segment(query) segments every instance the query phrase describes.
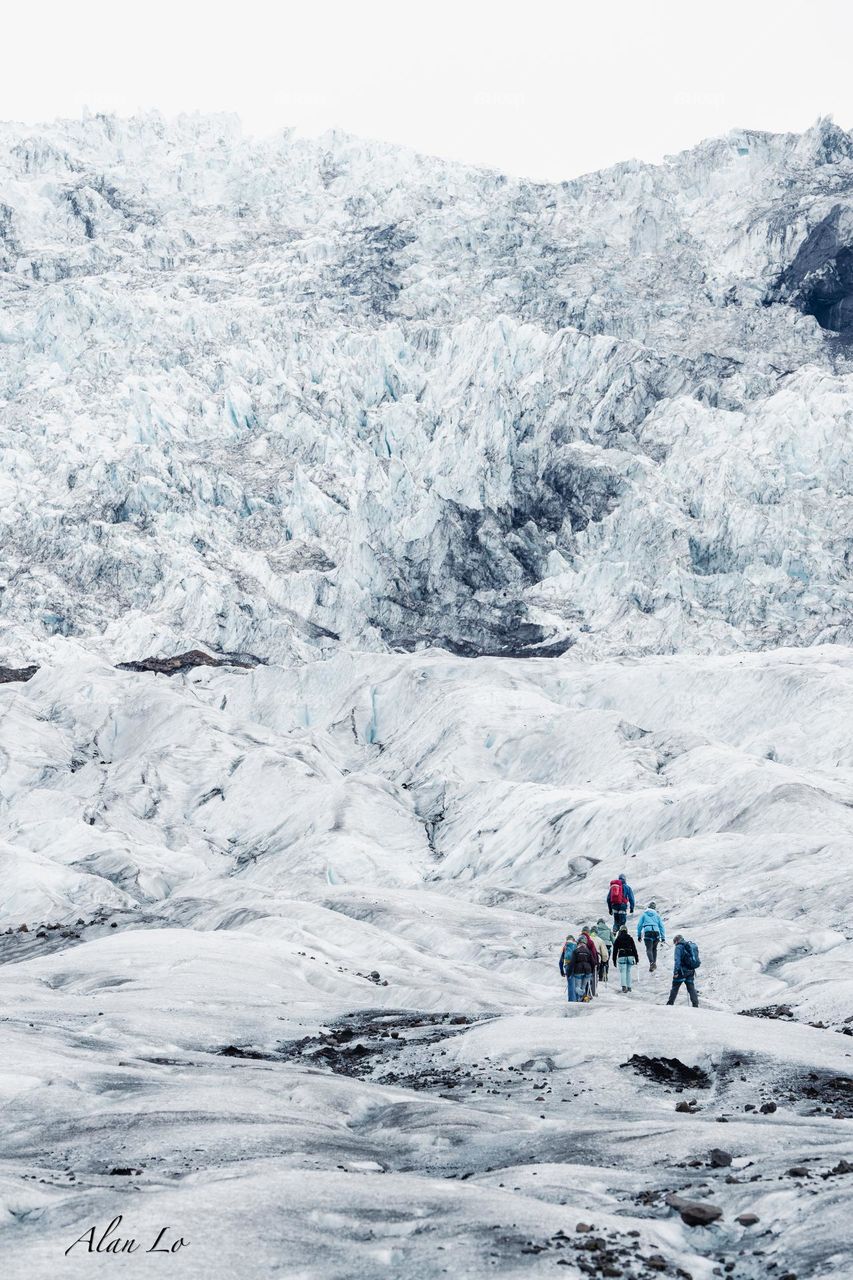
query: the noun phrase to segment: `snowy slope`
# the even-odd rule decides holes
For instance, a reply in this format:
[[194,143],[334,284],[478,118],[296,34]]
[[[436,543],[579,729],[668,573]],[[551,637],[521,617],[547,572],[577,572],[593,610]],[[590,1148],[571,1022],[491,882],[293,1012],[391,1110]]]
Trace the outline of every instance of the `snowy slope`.
[[[5,1276],[89,1275],[95,1263],[74,1239],[122,1214],[121,1238],[190,1240],[166,1265],[140,1251],[122,1263],[137,1274],[343,1279],[460,1276],[844,1276],[853,1246],[848,1207],[853,1129],[853,951],[848,888],[853,868],[853,649],[850,564],[853,384],[847,293],[853,141],[828,121],[797,137],[740,132],[653,166],[632,163],[557,186],[526,183],[347,138],[247,140],[229,118],[97,118],[42,127],[0,126],[0,572],[0,1258]],[[602,914],[608,880],[619,871],[702,949],[701,1009],[666,1008],[671,950],[628,998],[611,986],[593,1007],[566,1006],[556,955],[564,936]],[[225,659],[168,676],[117,664],[200,648]],[[673,1193],[719,1206],[719,1221],[693,1229],[665,1199]]]

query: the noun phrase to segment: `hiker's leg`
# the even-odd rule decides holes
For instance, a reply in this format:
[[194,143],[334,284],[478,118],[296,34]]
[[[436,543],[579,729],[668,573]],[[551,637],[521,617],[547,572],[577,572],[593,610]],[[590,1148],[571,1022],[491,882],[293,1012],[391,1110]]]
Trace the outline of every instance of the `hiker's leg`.
[[682,979],[674,977],[669,997],[667,1003],[669,1005],[674,1005],[678,993],[682,984]]
[[568,974],[567,979],[567,993],[569,1002],[575,1002],[577,998],[575,986],[576,986],[574,976]]
[[653,934],[652,941],[652,945],[651,964],[656,967],[657,959],[659,939],[659,934]]
[[699,1002],[694,979],[685,979],[685,985],[693,1007],[698,1007]]
[[629,992],[632,988],[632,978],[633,966],[628,959],[626,962],[626,985]]
[[652,935],[648,933],[644,933],[644,940],[647,957],[651,965],[654,961],[654,939]]

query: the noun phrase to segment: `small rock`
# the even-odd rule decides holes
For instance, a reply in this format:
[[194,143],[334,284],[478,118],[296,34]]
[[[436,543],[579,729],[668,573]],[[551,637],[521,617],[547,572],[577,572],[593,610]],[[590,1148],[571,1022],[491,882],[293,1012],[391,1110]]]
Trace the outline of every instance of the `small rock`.
[[742,1226],[747,1227],[755,1225],[759,1222],[759,1218],[756,1214],[747,1212],[740,1215],[735,1220]]
[[722,1210],[717,1206],[706,1202],[690,1201],[686,1200],[674,1193],[670,1193],[665,1197],[666,1203],[678,1211],[684,1223],[689,1226],[707,1226],[722,1217]]
[[664,1271],[667,1269],[667,1264],[664,1258],[660,1254],[655,1254],[650,1256],[646,1259],[645,1266],[653,1270]]
[[28,927],[26,923],[25,923],[18,927],[18,932],[29,932]]
[[777,1111],[777,1104],[774,1102],[768,1102],[761,1105],[760,1110],[761,1114],[771,1114]]
[[723,1168],[728,1167],[732,1164],[733,1158],[732,1154],[723,1149],[715,1148],[709,1152],[709,1164],[714,1168]]
[[809,1170],[802,1166],[796,1166],[789,1169],[788,1172],[789,1176],[796,1177],[809,1177]]
[[588,1232],[593,1230],[592,1226],[582,1222],[577,1223],[575,1228],[576,1232]]
[[117,928],[117,922],[111,922],[110,927],[114,929]]
[[830,1172],[831,1175],[840,1175],[853,1173],[853,1164],[845,1159],[842,1159]]

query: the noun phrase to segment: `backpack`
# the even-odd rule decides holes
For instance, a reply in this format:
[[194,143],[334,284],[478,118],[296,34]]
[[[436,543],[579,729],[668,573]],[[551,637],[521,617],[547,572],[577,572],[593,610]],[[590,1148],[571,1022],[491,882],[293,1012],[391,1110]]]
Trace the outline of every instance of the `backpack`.
[[686,955],[687,962],[683,966],[696,971],[701,964],[701,961],[697,944],[691,941],[683,941],[683,945]]
[[610,882],[610,888],[609,899],[611,908],[615,907],[619,907],[627,905],[627,898],[625,894],[623,882],[618,878]]

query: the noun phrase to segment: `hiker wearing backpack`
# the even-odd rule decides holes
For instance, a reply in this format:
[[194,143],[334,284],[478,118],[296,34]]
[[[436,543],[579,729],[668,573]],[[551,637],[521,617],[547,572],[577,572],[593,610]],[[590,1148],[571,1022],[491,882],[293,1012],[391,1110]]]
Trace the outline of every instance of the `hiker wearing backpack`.
[[674,940],[674,968],[672,985],[667,1004],[674,1005],[678,993],[682,984],[685,985],[692,1005],[698,1007],[698,997],[695,986],[695,973],[701,963],[697,944],[684,939],[681,934],[676,934]]
[[598,958],[597,981],[604,982],[608,981],[608,973],[610,949],[599,934],[597,925],[591,929],[590,933],[598,952]]
[[586,945],[592,965],[591,979],[589,986],[590,996],[595,997],[597,993],[599,966],[601,957],[598,944],[593,936],[590,926],[586,926],[582,932],[580,942]]
[[560,951],[559,967],[561,975],[567,979],[567,997],[569,1003],[577,1000],[575,978],[569,971],[569,962],[576,947],[574,935],[568,935]]
[[625,875],[623,874],[611,881],[607,898],[608,911],[613,916],[614,924],[614,930],[618,931],[620,927],[626,923],[627,914],[629,910],[633,915],[635,903],[633,891],[628,884]]
[[575,1000],[587,1002],[592,999],[591,984],[594,973],[594,963],[589,948],[585,943],[582,935],[579,939],[569,960],[566,969],[567,976],[575,982]]
[[649,963],[650,972],[654,972],[657,966],[657,960],[658,944],[666,941],[664,923],[656,908],[656,904],[653,900],[640,917],[637,930],[637,939],[644,941]]
[[622,993],[630,993],[632,989],[632,974],[633,968],[638,962],[638,955],[636,945],[628,930],[626,925],[622,924],[617,932],[613,948],[613,957],[618,966],[621,984]]
[[609,954],[612,949],[614,934],[610,927],[606,923],[603,918],[599,918],[595,926],[595,933],[607,946]]

